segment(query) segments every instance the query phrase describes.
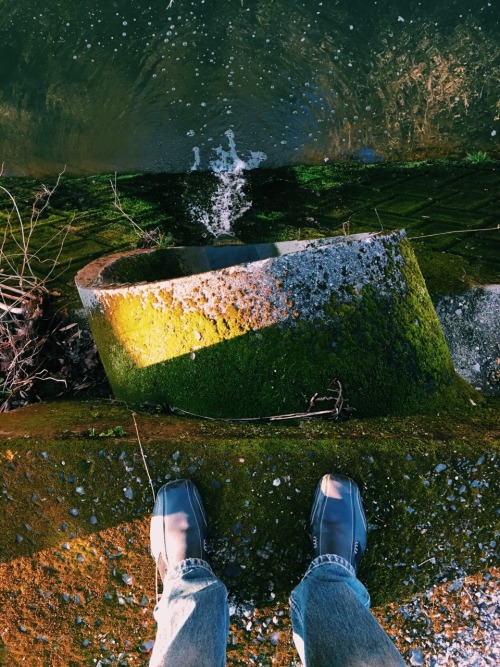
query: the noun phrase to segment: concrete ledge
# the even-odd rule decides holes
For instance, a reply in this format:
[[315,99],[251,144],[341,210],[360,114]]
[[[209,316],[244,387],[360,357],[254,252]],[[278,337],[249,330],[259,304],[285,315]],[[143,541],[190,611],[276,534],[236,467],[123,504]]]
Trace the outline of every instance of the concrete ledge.
[[[498,405],[492,403],[490,408],[472,408],[452,416],[351,420],[342,423],[306,422],[283,425],[253,425],[217,423],[142,413],[137,414],[137,424],[155,490],[170,478],[188,477],[198,485],[208,514],[214,570],[227,583],[234,605],[264,617],[279,617],[278,630],[283,632],[277,648],[266,641],[262,648],[273,655],[276,667],[290,666],[295,656],[289,629],[287,597],[309,563],[308,520],[315,485],[324,471],[349,474],[361,487],[369,526],[368,547],[359,576],[368,588],[379,620],[387,616],[385,605],[487,569],[494,564],[495,480],[498,476]],[[2,484],[0,523],[0,600],[3,616],[0,656],[8,664],[21,664],[24,655],[44,655],[47,665],[83,665],[125,651],[137,665],[147,665],[144,645],[154,640],[154,565],[148,550],[148,530],[153,501],[137,441],[130,411],[123,405],[100,401],[40,404],[1,416],[0,469]],[[229,645],[234,664],[250,664],[249,654],[256,651],[255,633],[239,632],[239,617],[231,619],[237,645]],[[401,637],[400,650],[407,650],[405,639],[413,625]],[[125,433],[121,438],[111,435],[119,424]]]

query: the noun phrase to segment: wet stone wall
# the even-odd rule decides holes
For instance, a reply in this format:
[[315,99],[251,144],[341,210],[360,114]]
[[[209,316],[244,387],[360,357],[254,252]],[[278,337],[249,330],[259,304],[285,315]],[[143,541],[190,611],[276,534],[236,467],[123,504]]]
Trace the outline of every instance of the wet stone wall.
[[500,285],[488,285],[459,294],[441,297],[434,302],[457,372],[479,391],[488,396],[500,396]]

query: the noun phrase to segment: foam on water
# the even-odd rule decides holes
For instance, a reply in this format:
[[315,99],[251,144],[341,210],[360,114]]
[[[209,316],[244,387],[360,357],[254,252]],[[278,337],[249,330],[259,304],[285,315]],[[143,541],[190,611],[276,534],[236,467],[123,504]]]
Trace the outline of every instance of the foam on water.
[[[248,200],[244,191],[245,179],[243,171],[256,168],[267,158],[265,153],[258,151],[250,151],[248,158],[244,159],[237,153],[234,133],[231,129],[224,132],[228,140],[228,149],[226,150],[221,146],[213,149],[217,156],[208,163],[209,169],[216,175],[217,183],[215,190],[210,197],[210,202],[208,207],[196,204],[191,205],[190,210],[192,216],[206,227],[207,231],[215,237],[223,235],[234,235],[232,224],[251,207],[252,202]],[[201,165],[200,151],[198,147],[193,147],[194,161],[190,171],[197,171]]]

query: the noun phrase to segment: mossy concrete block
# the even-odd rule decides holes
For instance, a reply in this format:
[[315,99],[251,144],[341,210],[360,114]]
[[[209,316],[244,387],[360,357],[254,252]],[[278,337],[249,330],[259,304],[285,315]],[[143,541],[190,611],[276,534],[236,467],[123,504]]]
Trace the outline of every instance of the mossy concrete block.
[[306,411],[313,396],[318,398],[312,410],[325,409],[330,403],[318,400],[330,396],[338,378],[350,405],[361,414],[405,413],[442,407],[466,400],[472,390],[455,374],[448,348],[416,261],[403,232],[388,234],[362,234],[335,238],[246,246],[202,247],[134,251],[97,260],[78,273],[76,283],[115,396],[128,402],[161,404],[212,417],[260,417]]
[[480,288],[472,289],[460,294],[440,297],[436,301],[436,308],[457,372],[483,394],[489,396],[500,396],[500,285],[490,285]]

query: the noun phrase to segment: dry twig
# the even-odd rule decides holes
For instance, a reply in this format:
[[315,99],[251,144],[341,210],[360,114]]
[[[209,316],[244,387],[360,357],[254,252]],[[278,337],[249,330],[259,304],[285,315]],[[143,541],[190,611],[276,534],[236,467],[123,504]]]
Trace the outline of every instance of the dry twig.
[[[320,417],[326,419],[338,419],[341,414],[349,415],[354,409],[348,406],[344,406],[345,401],[341,384],[339,380],[333,380],[337,384],[336,389],[329,388],[328,391],[334,392],[333,396],[318,397],[318,393],[314,394],[308,401],[308,407],[307,411],[303,412],[283,414],[264,417],[232,418],[215,418],[197,414],[174,407],[170,407],[171,412],[183,416],[190,416],[212,421],[241,422],[269,422],[302,419],[308,420]],[[333,406],[323,410],[314,410],[312,409],[318,402],[333,401]]]

